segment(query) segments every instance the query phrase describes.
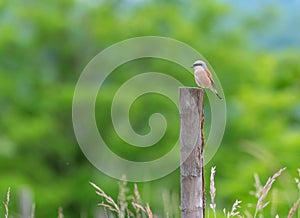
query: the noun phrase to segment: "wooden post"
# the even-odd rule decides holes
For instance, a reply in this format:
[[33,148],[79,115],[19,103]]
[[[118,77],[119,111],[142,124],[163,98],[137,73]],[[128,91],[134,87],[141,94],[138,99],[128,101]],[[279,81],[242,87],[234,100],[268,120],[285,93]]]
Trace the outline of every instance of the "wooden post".
[[204,90],[196,88],[179,87],[180,113],[180,135],[181,177],[181,218],[205,218],[205,197],[204,184],[203,155],[204,157],[203,151],[204,143],[203,132],[204,116],[203,112]]

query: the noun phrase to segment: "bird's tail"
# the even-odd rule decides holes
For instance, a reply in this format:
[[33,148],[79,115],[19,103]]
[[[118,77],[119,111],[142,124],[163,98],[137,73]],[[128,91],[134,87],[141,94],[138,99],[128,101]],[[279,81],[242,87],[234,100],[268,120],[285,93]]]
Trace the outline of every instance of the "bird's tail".
[[216,96],[221,100],[222,100],[222,97],[217,93],[219,92],[215,91]]
[[211,89],[220,100],[222,100],[222,97],[220,96],[215,88],[214,88],[212,89]]

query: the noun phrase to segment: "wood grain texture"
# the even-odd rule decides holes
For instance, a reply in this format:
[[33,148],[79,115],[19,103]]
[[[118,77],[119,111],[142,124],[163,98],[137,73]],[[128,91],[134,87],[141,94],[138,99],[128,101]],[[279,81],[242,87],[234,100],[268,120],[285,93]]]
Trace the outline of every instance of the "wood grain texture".
[[196,88],[181,87],[179,90],[180,112],[180,144],[181,168],[180,166],[181,174],[181,218],[204,218],[205,214],[205,205],[204,174],[203,168],[204,158],[203,150],[204,146],[203,129],[204,118],[203,111],[204,93],[202,89]]

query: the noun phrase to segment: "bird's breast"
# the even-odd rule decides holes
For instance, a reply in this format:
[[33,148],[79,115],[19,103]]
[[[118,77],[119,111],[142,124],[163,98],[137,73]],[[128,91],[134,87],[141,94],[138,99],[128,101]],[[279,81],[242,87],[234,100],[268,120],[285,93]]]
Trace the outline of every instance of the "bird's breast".
[[198,69],[200,70],[195,70],[194,75],[196,83],[203,88],[209,88],[211,86],[211,82],[209,78],[204,70],[202,70]]

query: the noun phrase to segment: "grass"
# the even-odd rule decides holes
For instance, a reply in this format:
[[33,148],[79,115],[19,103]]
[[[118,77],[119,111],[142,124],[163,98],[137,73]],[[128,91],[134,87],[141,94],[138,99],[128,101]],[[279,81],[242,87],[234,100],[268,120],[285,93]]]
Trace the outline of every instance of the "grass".
[[[134,184],[134,189],[132,194],[130,194],[127,185],[127,181],[126,183],[125,178],[119,185],[119,192],[118,201],[116,202],[108,195],[98,186],[95,184],[91,182],[90,183],[96,190],[96,194],[100,196],[102,198],[102,202],[98,204],[100,206],[104,208],[115,215],[116,216],[120,218],[130,217],[134,217],[141,218],[146,216],[150,218],[154,218],[155,217],[152,212],[148,203],[145,204],[147,205],[142,205],[140,195],[138,189],[137,184]],[[109,217],[109,215],[107,212],[106,216]]]
[[[236,200],[232,207],[230,211],[223,209],[223,211],[225,218],[236,217],[240,218],[244,217],[251,218],[258,218],[256,217],[262,218],[264,217],[262,213],[263,209],[271,202],[267,201],[266,203],[266,199],[271,189],[273,184],[276,180],[285,170],[285,168],[283,168],[278,171],[271,177],[269,177],[267,181],[263,187],[257,174],[254,175],[254,183],[255,191],[250,192],[250,194],[256,197],[257,201],[254,214],[251,214],[248,210],[244,210],[243,215],[239,210],[241,209],[240,205],[241,201]],[[216,218],[216,205],[215,201],[216,191],[214,177],[215,177],[216,169],[214,166],[211,170],[210,181],[210,194],[211,200],[210,207],[213,213],[214,218]],[[293,205],[288,213],[287,218],[292,218],[295,214],[300,203],[300,197]],[[295,181],[298,187],[300,194],[300,169],[298,169],[299,178],[295,178]],[[300,218],[300,210],[298,210],[298,218]],[[279,214],[276,214],[275,218],[279,218]]]
[[[106,212],[99,217],[108,217],[131,218],[129,217],[143,218],[147,217],[150,218],[163,217],[154,215],[148,203],[144,204],[143,203],[136,183],[131,194],[125,179],[119,183],[119,193],[118,198],[116,201],[102,190],[99,186],[91,182],[90,183],[94,188],[97,194],[101,199],[100,203],[97,204]],[[242,210],[240,200],[236,200],[233,204],[230,210],[223,209],[224,218],[238,217],[239,218],[262,218],[264,217],[262,213],[264,209],[268,206],[270,202],[265,200],[269,194],[273,184],[277,179],[286,169],[282,168],[266,181],[265,185],[262,185],[258,175],[254,173],[254,186],[255,190],[250,192],[257,200],[255,206],[255,210],[253,214],[247,209]],[[217,205],[215,200],[217,192],[215,185],[215,181],[216,167],[212,167],[210,177],[210,202],[209,206],[212,212],[214,218],[217,218]],[[299,198],[294,203],[286,216],[288,218],[296,217],[300,218],[300,209],[298,209],[300,205],[300,169],[298,169],[299,177],[294,179],[299,191]],[[3,203],[5,211],[5,218],[9,218],[10,188],[7,190],[6,199]],[[58,218],[64,218],[63,211],[63,207],[58,207]],[[170,212],[167,208],[164,217],[178,217],[178,215],[169,216]],[[170,199],[163,196],[164,200],[164,207],[168,207],[171,205],[165,205]],[[34,218],[35,204],[32,208],[31,218]],[[206,216],[210,218],[209,209]],[[277,213],[274,218],[280,218]]]
[[7,192],[6,201],[4,204],[5,210],[5,218],[8,218],[9,212],[9,208],[10,194],[10,187],[9,187]]

